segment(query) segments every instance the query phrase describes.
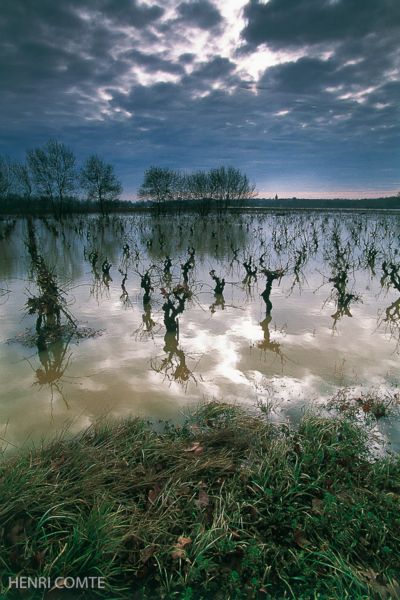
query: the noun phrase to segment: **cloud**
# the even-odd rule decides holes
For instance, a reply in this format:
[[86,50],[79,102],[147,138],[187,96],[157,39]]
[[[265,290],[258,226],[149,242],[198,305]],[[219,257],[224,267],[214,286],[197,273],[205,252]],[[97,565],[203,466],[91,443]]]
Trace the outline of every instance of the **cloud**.
[[216,7],[206,0],[196,0],[198,1],[183,2],[177,6],[177,10],[180,16],[180,22],[203,29],[213,28],[222,23],[222,16]]
[[[150,25],[159,19],[164,13],[164,9],[160,6],[155,4],[148,6],[141,4],[134,0],[92,0],[85,5],[90,7],[94,10],[104,15],[108,18],[122,25],[128,25],[137,28],[141,28]],[[82,3],[77,2],[78,7]]]
[[203,2],[110,0],[21,1],[3,0],[0,21],[0,80],[2,99],[0,151],[22,158],[25,149],[44,142],[49,136],[57,137],[73,146],[81,160],[94,149],[114,162],[127,190],[133,194],[141,182],[143,170],[150,164],[158,163],[185,169],[209,167],[226,162],[244,169],[262,190],[292,180],[294,196],[299,182],[315,187],[339,181],[348,188],[352,181],[358,185],[397,186],[400,124],[399,54],[395,33],[397,2],[365,0],[369,13],[359,1],[271,0],[265,4],[240,0]]
[[289,46],[336,42],[362,38],[370,35],[378,37],[382,34],[397,36],[400,23],[400,5],[397,0],[338,0],[334,1],[324,0],[271,0],[266,3],[262,3],[257,0],[250,0],[244,11],[247,25],[243,33],[244,38],[251,46],[266,43],[272,46]]

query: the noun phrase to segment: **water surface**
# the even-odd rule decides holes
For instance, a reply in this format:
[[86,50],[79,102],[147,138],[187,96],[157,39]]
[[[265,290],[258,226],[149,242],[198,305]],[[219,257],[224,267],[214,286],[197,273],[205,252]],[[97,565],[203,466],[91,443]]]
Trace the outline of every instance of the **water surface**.
[[[3,219],[0,223],[0,437],[15,445],[53,433],[72,423],[72,430],[78,430],[105,413],[120,416],[129,414],[175,419],[189,406],[210,398],[253,405],[259,401],[272,402],[277,418],[294,417],[312,403],[322,404],[342,386],[393,394],[399,386],[400,294],[398,287],[400,217],[394,213],[321,213],[309,211],[299,213],[241,214],[221,216],[149,216],[71,217],[60,223],[50,219]],[[34,267],[29,235],[34,235],[36,250],[65,293],[68,310],[84,333],[86,327],[97,335],[79,338],[66,335],[44,348],[36,342],[36,316],[27,314],[27,298],[37,295],[38,275]],[[183,308],[176,317],[176,331],[167,331],[165,303],[168,296],[178,305],[172,291],[186,290]],[[396,421],[381,426],[396,446],[400,440]],[[273,278],[269,298],[261,296],[271,273]],[[141,284],[147,272],[150,283],[148,298]],[[215,293],[216,280],[225,280],[223,294]]]

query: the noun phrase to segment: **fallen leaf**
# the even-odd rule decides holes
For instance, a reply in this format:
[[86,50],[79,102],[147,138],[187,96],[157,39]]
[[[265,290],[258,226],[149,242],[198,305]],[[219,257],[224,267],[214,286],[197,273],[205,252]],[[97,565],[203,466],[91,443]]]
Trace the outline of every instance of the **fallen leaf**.
[[375,593],[383,600],[398,600],[398,595],[397,597],[392,595],[389,591],[386,586],[382,585],[375,581],[372,581],[368,583],[369,587],[374,590]]
[[52,461],[52,468],[56,469],[57,471],[66,461],[66,457],[63,455]]
[[301,530],[297,529],[294,532],[294,536],[295,542],[299,547],[303,548],[307,548],[311,543],[305,536],[303,532]]
[[143,564],[145,564],[154,554],[157,548],[157,547],[153,545],[147,547],[141,552],[140,559]]
[[181,559],[186,558],[186,553],[184,549],[186,546],[192,543],[192,539],[190,537],[180,536],[177,541],[171,553],[171,557],[174,559]]
[[312,501],[312,510],[314,513],[321,514],[323,513],[324,505],[323,501],[322,500],[317,498],[313,498]]
[[10,561],[15,565],[19,564],[20,559],[20,555],[16,549],[14,548],[10,553]]
[[204,448],[200,445],[200,442],[193,442],[192,445],[184,450],[186,452],[192,452],[198,454],[202,452],[203,452]]
[[148,493],[148,499],[150,502],[150,503],[154,504],[158,497],[160,493],[161,489],[159,485],[155,485],[153,489],[151,489]]
[[400,585],[397,580],[393,580],[388,584],[386,585],[386,589],[388,592],[392,600],[400,600]]
[[34,555],[33,559],[36,565],[36,566],[41,567],[44,561],[46,550],[41,550],[43,551],[39,551]]
[[209,497],[207,493],[202,488],[199,492],[198,499],[194,501],[196,505],[201,508],[208,506],[209,502]]
[[14,545],[20,543],[24,541],[26,537],[24,523],[22,520],[18,520],[17,522],[11,529],[7,535],[7,537],[11,544]]
[[374,581],[377,579],[378,575],[379,574],[372,569],[366,569],[364,570],[360,570],[359,572],[362,577],[370,581]]
[[192,543],[192,539],[189,537],[180,536],[178,539],[178,541],[176,547],[181,548],[183,548],[188,545]]
[[174,559],[181,559],[186,557],[186,554],[184,549],[180,548],[175,548],[171,553],[171,557]]

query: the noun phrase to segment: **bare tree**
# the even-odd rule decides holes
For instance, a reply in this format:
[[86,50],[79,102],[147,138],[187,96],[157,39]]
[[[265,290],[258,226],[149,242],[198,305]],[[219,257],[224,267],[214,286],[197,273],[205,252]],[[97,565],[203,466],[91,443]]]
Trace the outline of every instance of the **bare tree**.
[[5,199],[9,194],[12,188],[14,181],[12,167],[11,163],[8,157],[4,157],[0,156],[0,199]]
[[144,177],[144,181],[138,192],[138,198],[149,200],[156,202],[159,207],[161,203],[167,200],[175,200],[179,197],[181,197],[181,181],[182,179],[179,173],[169,168],[162,168],[153,166],[146,171]]
[[28,167],[35,185],[37,192],[50,200],[54,209],[58,208],[57,213],[62,214],[66,198],[72,195],[75,190],[76,184],[76,160],[72,151],[65,145],[55,140],[49,140],[43,147],[28,151],[27,156]]
[[33,184],[30,172],[28,167],[26,164],[17,162],[12,164],[12,168],[15,180],[16,192],[29,199],[31,197],[33,189]]
[[119,197],[122,191],[122,186],[115,175],[113,166],[104,162],[98,155],[91,155],[84,164],[80,174],[80,181],[82,188],[86,190],[88,199],[98,202],[101,212],[105,214],[105,208],[107,203],[115,200]]
[[144,182],[138,193],[139,198],[151,200],[159,204],[164,201],[182,199],[204,202],[204,207],[210,207],[213,202],[220,208],[226,207],[229,202],[249,199],[256,196],[255,186],[251,184],[247,176],[238,169],[222,166],[208,171],[199,170],[183,175],[176,171],[164,168],[152,167],[145,172]]
[[211,197],[222,205],[223,202],[226,205],[229,201],[236,200],[238,201],[252,198],[256,196],[255,187],[249,180],[247,176],[238,169],[231,167],[226,167],[222,166],[211,170],[208,175],[209,179],[209,184]]
[[210,181],[209,174],[205,171],[199,170],[185,176],[183,181],[185,190],[184,197],[190,200],[203,200],[209,198],[211,195]]

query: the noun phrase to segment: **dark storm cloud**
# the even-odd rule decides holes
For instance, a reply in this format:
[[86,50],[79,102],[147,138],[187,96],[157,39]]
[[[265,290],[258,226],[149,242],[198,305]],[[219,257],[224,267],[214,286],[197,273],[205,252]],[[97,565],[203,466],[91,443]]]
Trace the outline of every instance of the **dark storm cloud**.
[[133,49],[125,52],[121,55],[124,61],[125,61],[131,66],[132,64],[144,67],[151,72],[155,72],[160,71],[168,73],[174,73],[182,75],[184,74],[184,70],[181,65],[164,59],[156,55],[142,52],[136,49]]
[[190,53],[186,52],[179,56],[179,61],[183,64],[189,64],[193,62],[196,58],[196,56],[194,53]]
[[[289,131],[299,140],[312,140],[314,151],[307,149],[310,157],[319,146],[323,156],[328,145],[335,150],[337,164],[345,157],[349,167],[358,161],[360,171],[371,168],[377,172],[387,160],[387,166],[391,163],[390,154],[398,161],[400,157],[399,130],[400,117],[397,84],[400,62],[398,35],[400,28],[400,3],[396,0],[325,0],[271,0],[267,3],[251,0],[243,11],[248,22],[242,33],[246,45],[242,51],[249,52],[261,45],[280,50],[301,50],[308,55],[300,59],[267,69],[258,83],[259,92],[269,98],[270,105],[288,111],[279,125],[274,124],[273,129],[278,126],[280,139]],[[374,164],[363,162],[361,143],[377,154]]]
[[209,29],[221,24],[222,20],[221,14],[219,12],[216,7],[206,0],[197,0],[199,1],[182,2],[178,7],[178,12],[181,18],[180,20],[192,26],[196,26],[203,29]]
[[[165,11],[161,6],[155,5],[151,7],[139,4],[138,2],[130,0],[92,0],[84,4],[123,25],[129,25],[137,28],[144,27],[150,24],[161,17]],[[82,5],[82,2],[77,2],[77,6]]]
[[133,28],[140,34],[143,28],[156,22],[163,14],[164,10],[158,6],[148,7],[132,0],[87,0],[83,2],[72,0],[65,2],[22,0],[2,0],[0,26],[0,81],[3,103],[12,122],[21,124],[26,119],[43,120],[43,128],[62,126],[74,115],[76,119],[100,117],[101,100],[98,96],[98,88],[119,85],[120,80],[130,69],[135,62],[139,65],[147,64],[148,69],[174,70],[173,65],[159,59],[149,57],[137,50],[132,50],[132,57],[124,56],[120,48],[127,46],[127,34],[120,28],[127,27]]
[[395,0],[271,0],[265,4],[255,0],[251,0],[245,9],[245,16],[248,22],[242,36],[251,44],[258,45],[264,43],[281,47],[298,46],[321,43],[334,42],[363,37],[371,34],[379,36],[382,32],[389,33],[398,36],[400,21],[400,3]]
[[[400,2],[396,0],[306,0],[271,0],[265,4],[251,0],[245,8],[244,13],[247,20],[247,24],[242,34],[247,43],[247,50],[265,44],[273,48],[285,49],[292,48],[307,48],[310,55],[316,47],[329,53],[330,60],[320,62],[310,59],[301,60],[288,65],[277,75],[275,83],[279,88],[308,95],[319,90],[323,95],[325,87],[332,86],[342,87],[342,95],[348,92],[355,92],[372,87],[382,87],[389,93],[385,101],[391,102],[390,89],[384,86],[393,77],[398,77],[400,58],[398,36],[400,29]],[[265,78],[270,81],[270,75],[266,72]]]
[[[271,0],[267,5],[251,1],[244,10],[248,21],[242,35],[246,47],[212,54],[213,42],[221,38],[227,25],[214,2],[159,1],[151,6],[135,0],[71,0],[60,2],[49,0],[2,0],[0,18],[0,47],[1,129],[0,150],[22,158],[25,149],[44,142],[51,135],[71,144],[81,160],[94,150],[113,160],[129,193],[138,188],[144,168],[155,163],[181,168],[210,167],[223,161],[244,168],[258,182],[291,178],[296,181],[317,175],[326,181],[381,183],[399,161],[400,110],[399,59],[395,32],[400,4],[385,0],[343,0],[335,3],[321,0]],[[299,51],[298,59],[283,56],[283,63],[270,66],[254,83],[240,61],[261,44],[274,48]],[[190,43],[194,36],[202,40],[211,31],[210,48],[196,53]]]
[[320,93],[326,86],[338,84],[343,81],[343,78],[337,70],[337,65],[331,61],[325,61],[313,58],[304,57],[294,62],[290,62],[267,70],[259,82],[259,88],[266,86],[273,91],[274,94],[294,94],[299,98],[306,95],[314,95]]
[[217,57],[208,62],[204,63],[199,66],[194,73],[192,78],[188,78],[187,81],[189,81],[194,78],[207,82],[210,80],[224,79],[232,73],[235,69],[235,64],[226,58]]

